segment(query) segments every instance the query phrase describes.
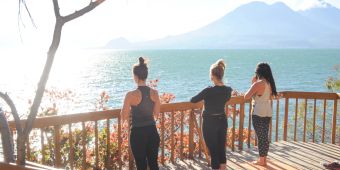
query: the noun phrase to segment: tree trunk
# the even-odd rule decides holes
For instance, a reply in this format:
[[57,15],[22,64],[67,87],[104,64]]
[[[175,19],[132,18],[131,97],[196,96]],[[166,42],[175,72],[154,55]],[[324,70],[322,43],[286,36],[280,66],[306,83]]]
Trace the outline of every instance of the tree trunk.
[[26,147],[26,141],[28,138],[31,131],[39,109],[42,100],[46,85],[53,63],[55,55],[60,43],[62,28],[65,23],[77,18],[94,9],[100,4],[106,0],[102,0],[90,1],[89,5],[69,15],[62,17],[59,12],[59,7],[58,0],[52,0],[55,14],[56,20],[52,42],[50,46],[47,54],[47,58],[37,89],[36,94],[27,119],[26,125],[23,130],[22,133],[18,133],[17,144],[17,165],[25,165]]
[[58,48],[60,42],[62,27],[64,23],[61,20],[57,19],[56,21],[52,43],[47,54],[47,58],[43,72],[41,76],[33,103],[30,112],[29,116],[28,116],[26,125],[22,134],[22,136],[18,136],[18,144],[17,149],[18,153],[17,164],[22,165],[26,164],[25,163],[26,149],[26,144],[25,139],[29,138],[29,134],[32,129],[33,124],[36,118],[37,114],[45,89],[49,74],[51,70],[56,52]]
[[7,121],[6,117],[5,117],[4,113],[0,107],[0,130],[2,142],[3,152],[4,156],[4,160],[6,163],[13,162],[15,161],[14,156],[14,152],[13,139],[11,134],[10,131]]

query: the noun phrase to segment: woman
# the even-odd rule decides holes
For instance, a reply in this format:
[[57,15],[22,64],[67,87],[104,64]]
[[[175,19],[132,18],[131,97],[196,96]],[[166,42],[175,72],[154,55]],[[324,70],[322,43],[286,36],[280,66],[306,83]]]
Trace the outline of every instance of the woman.
[[224,73],[225,69],[225,65],[222,59],[217,61],[217,62],[211,65],[210,72],[210,78],[214,85],[208,87],[203,90],[198,94],[191,99],[191,102],[196,103],[203,100],[204,102],[204,110],[202,115],[203,119],[203,127],[202,127],[204,139],[209,151],[211,158],[211,169],[218,169],[222,170],[226,169],[226,151],[225,147],[226,139],[227,124],[227,120],[225,112],[225,108],[226,102],[230,99],[232,90],[230,87],[224,85],[223,80]]
[[269,148],[269,141],[268,137],[269,127],[272,115],[272,109],[270,100],[272,96],[276,96],[277,94],[275,83],[270,66],[266,63],[258,63],[255,74],[252,80],[252,85],[245,95],[244,98],[247,100],[254,96],[253,105],[253,109],[252,116],[253,126],[257,136],[258,142],[258,149],[260,158],[253,163],[257,165],[266,166],[267,164],[267,155]]
[[123,120],[128,120],[130,116],[130,110],[131,112],[131,123],[130,144],[133,155],[135,159],[136,165],[138,170],[146,170],[148,165],[151,170],[159,170],[157,159],[158,155],[158,151],[160,140],[155,124],[154,115],[159,114],[160,110],[160,103],[159,96],[157,91],[146,86],[146,81],[148,74],[148,69],[147,65],[142,57],[139,58],[139,63],[133,66],[133,74],[134,80],[137,85],[137,89],[129,92],[126,95],[121,113]]

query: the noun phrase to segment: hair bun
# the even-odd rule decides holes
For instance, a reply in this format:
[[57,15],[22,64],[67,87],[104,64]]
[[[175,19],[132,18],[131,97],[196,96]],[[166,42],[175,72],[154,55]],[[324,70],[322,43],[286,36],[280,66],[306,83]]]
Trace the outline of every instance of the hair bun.
[[223,68],[224,70],[225,68],[225,64],[223,60],[224,59],[219,59],[217,62],[217,64],[218,66]]
[[145,63],[145,61],[143,57],[139,57],[139,63],[140,65],[144,65]]

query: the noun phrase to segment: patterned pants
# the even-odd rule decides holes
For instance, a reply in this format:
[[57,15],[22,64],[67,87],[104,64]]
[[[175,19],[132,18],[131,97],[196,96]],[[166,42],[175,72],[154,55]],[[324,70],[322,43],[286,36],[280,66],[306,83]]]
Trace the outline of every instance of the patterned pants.
[[272,117],[261,117],[256,115],[252,115],[253,126],[257,136],[258,142],[258,149],[260,157],[262,157],[267,156],[267,155],[269,148],[269,139],[268,135],[269,131],[269,126],[271,118]]

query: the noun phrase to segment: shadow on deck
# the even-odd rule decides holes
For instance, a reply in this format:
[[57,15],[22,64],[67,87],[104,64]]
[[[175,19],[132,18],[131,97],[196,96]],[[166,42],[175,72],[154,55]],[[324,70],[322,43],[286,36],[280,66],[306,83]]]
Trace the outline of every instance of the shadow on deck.
[[[305,142],[277,142],[271,144],[269,153],[268,158],[268,164],[267,168],[256,166],[251,164],[251,161],[255,160],[257,156],[257,150],[255,149],[246,150],[238,152],[234,152],[228,151],[227,156],[227,162],[228,170],[236,169],[253,170],[262,170],[266,169],[269,170],[298,169],[315,170],[320,169],[324,169],[320,162],[332,161],[336,160],[340,161],[340,146],[329,144],[303,143]],[[189,160],[179,161],[175,164],[170,163],[165,165],[160,168],[166,170],[183,169],[189,169],[202,170],[209,169],[205,160],[195,159],[197,160]]]

